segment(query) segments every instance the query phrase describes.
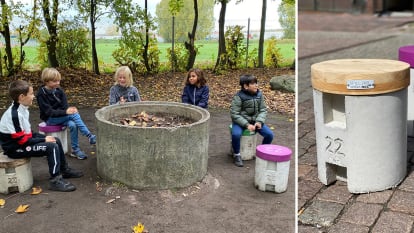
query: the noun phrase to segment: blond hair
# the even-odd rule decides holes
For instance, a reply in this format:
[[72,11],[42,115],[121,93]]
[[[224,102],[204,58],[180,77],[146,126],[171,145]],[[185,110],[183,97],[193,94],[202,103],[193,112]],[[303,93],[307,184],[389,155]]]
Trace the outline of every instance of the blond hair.
[[132,73],[129,67],[127,66],[120,66],[116,71],[114,76],[115,84],[115,85],[119,84],[118,81],[118,77],[122,71],[124,73],[126,80],[126,87],[128,87],[133,86],[133,82]]
[[42,71],[41,78],[42,82],[46,83],[47,82],[52,81],[56,81],[61,80],[61,75],[58,70],[57,70],[54,68],[46,68]]

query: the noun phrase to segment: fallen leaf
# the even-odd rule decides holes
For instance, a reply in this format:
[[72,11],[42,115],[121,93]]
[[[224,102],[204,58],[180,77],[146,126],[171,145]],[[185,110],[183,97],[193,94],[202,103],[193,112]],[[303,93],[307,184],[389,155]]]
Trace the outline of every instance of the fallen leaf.
[[4,199],[0,199],[0,207],[3,207],[5,204],[5,200]]
[[89,153],[93,154],[92,155],[96,153],[93,151]]
[[291,118],[288,120],[291,122],[295,121]]
[[130,126],[134,126],[138,123],[137,122],[133,120],[133,122],[132,120],[129,124]]
[[31,195],[36,195],[41,193],[42,191],[43,190],[39,187],[33,187],[32,190]]
[[269,128],[272,130],[276,129],[272,126],[272,127]]
[[142,223],[138,222],[138,224],[132,227],[133,232],[136,233],[143,233],[144,231],[144,225]]
[[102,190],[102,184],[100,182],[96,182],[96,190],[99,192],[103,191]]
[[29,207],[29,205],[25,204],[27,205],[19,205],[17,209],[14,211],[17,213],[23,213],[27,211]]
[[111,199],[105,202],[108,203],[106,204],[112,203],[117,199]]

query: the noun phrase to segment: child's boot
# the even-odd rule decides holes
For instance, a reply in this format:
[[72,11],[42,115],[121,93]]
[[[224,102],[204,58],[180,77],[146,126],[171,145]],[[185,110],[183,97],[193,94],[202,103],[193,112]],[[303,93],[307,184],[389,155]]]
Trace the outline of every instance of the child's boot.
[[62,177],[66,179],[67,178],[78,178],[83,176],[83,173],[81,171],[71,168],[67,166],[65,168],[61,169]]
[[240,154],[234,154],[233,159],[234,157],[234,163],[237,167],[241,167],[245,166],[243,164],[243,162],[241,158]]
[[64,192],[68,192],[76,190],[76,188],[73,184],[68,181],[64,180],[62,177],[62,175],[57,175],[59,176],[53,177],[51,178],[49,182],[49,189],[51,190]]

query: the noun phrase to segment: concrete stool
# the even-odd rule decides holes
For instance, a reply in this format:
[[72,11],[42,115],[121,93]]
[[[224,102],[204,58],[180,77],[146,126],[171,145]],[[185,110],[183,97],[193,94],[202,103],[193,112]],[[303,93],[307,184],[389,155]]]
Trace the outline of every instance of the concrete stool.
[[290,160],[292,152],[289,148],[277,145],[268,144],[265,144],[257,146],[256,151],[255,181],[255,185],[259,190],[264,191],[272,191],[278,193],[286,192],[289,174]]
[[11,192],[17,192],[17,191],[21,193],[26,191],[32,187],[33,183],[33,179],[30,158],[16,159],[12,159],[0,152],[0,193],[7,194]]
[[407,88],[410,82],[409,71],[409,64],[399,61],[380,59],[343,59],[320,62],[311,66],[315,120],[315,128],[317,152],[318,174],[319,179],[323,184],[328,185],[338,180],[347,182],[348,191],[352,193],[365,193],[381,191],[397,186],[405,177],[407,173]]
[[67,133],[67,127],[62,125],[48,125],[44,122],[42,122],[38,124],[39,133],[43,134],[47,136],[51,136],[59,138],[61,141],[63,149],[65,154],[67,154],[69,150],[68,140]]
[[[244,160],[250,160],[254,159],[256,151],[257,140],[256,133],[257,132],[251,132],[250,130],[246,129],[244,130],[243,130],[241,139],[240,144],[240,151],[241,159]],[[231,143],[230,146],[230,154],[233,155],[233,149]],[[231,135],[232,125],[231,123],[229,126],[230,131],[230,135]]]
[[414,46],[404,46],[399,48],[399,60],[407,63],[410,64],[410,85],[408,86],[407,103],[407,135],[413,137],[414,135]]

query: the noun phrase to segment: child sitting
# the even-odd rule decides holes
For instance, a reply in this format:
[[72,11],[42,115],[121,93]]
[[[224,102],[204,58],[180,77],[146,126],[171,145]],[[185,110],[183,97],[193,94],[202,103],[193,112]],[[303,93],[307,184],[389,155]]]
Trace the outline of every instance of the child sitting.
[[40,111],[40,118],[48,125],[63,125],[68,126],[70,130],[70,134],[72,151],[71,156],[82,160],[87,158],[87,155],[80,149],[78,139],[78,130],[89,139],[89,144],[96,144],[96,136],[92,134],[82,120],[77,108],[72,106],[68,107],[67,98],[64,92],[60,87],[61,74],[54,68],[44,68],[41,78],[44,84],[37,92],[36,97]]
[[187,75],[185,86],[183,90],[182,97],[182,103],[185,103],[201,107],[202,108],[208,108],[209,92],[209,88],[206,84],[206,79],[204,78],[204,74],[201,69],[192,68],[194,69],[190,69]]
[[29,108],[34,98],[33,87],[25,81],[18,80],[11,83],[9,90],[9,94],[13,101],[12,105],[4,113],[0,122],[0,139],[2,143],[2,148],[7,156],[14,159],[22,158],[46,156],[49,167],[49,172],[51,177],[49,183],[49,189],[62,192],[73,191],[77,188],[73,184],[62,178],[77,178],[83,176],[83,173],[70,168],[66,161],[61,143],[59,139],[52,136],[47,136],[37,133],[32,133],[29,118]]
[[258,89],[258,85],[256,77],[249,75],[242,75],[240,78],[240,82],[241,90],[236,93],[232,100],[230,110],[232,122],[232,146],[234,154],[233,156],[235,165],[239,167],[243,167],[243,162],[240,155],[240,142],[243,130],[247,128],[248,130],[257,132],[264,137],[262,144],[270,144],[273,139],[273,132],[264,124],[266,119],[267,111],[266,106],[262,92]]
[[133,82],[132,73],[128,66],[120,66],[116,71],[114,76],[115,82],[115,84],[110,88],[109,103],[110,105],[117,104],[117,103],[122,104],[126,102],[141,101],[141,99],[138,90],[134,85],[133,87]]

